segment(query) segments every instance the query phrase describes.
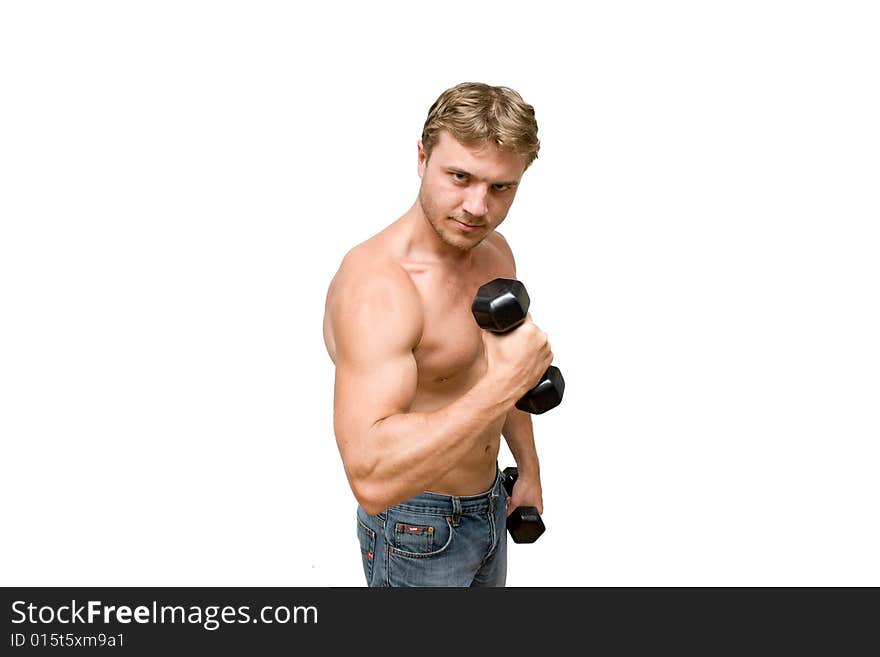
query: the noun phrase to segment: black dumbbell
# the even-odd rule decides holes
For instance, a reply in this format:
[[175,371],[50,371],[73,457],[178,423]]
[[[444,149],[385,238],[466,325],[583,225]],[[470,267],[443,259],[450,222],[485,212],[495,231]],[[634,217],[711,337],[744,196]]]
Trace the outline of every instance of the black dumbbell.
[[[545,526],[536,507],[530,506],[519,506],[507,518],[507,528],[515,543],[531,543],[536,541],[545,530]],[[518,476],[518,469],[514,467],[508,467],[503,472],[503,484],[508,496],[512,496],[513,486]]]
[[[480,287],[472,304],[472,312],[479,326],[483,329],[498,333],[506,333],[516,328],[525,320],[530,304],[530,299],[523,284],[519,281],[512,279],[497,278]],[[557,406],[562,400],[565,384],[560,369],[550,366],[536,386],[524,395],[515,405],[518,409],[533,414],[541,414]]]

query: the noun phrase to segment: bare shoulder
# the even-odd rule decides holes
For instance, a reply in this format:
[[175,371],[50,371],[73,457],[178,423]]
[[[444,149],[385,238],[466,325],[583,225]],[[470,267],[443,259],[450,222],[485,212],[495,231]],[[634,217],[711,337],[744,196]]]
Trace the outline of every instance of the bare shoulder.
[[364,353],[380,353],[385,350],[382,345],[413,349],[421,339],[424,317],[421,298],[408,273],[392,258],[360,244],[346,254],[328,288],[325,306],[324,332],[328,350],[334,362],[340,349],[347,354]]
[[516,274],[516,264],[512,249],[504,236],[496,230],[489,234],[486,239],[492,250],[493,267],[499,270],[498,277],[515,278]]
[[332,297],[343,297],[347,306],[356,299],[373,298],[377,295],[385,297],[382,302],[397,307],[403,312],[413,307],[414,303],[419,301],[418,292],[409,275],[399,263],[389,256],[381,253],[365,244],[361,244],[353,248],[344,256],[336,273],[328,289],[328,303]]

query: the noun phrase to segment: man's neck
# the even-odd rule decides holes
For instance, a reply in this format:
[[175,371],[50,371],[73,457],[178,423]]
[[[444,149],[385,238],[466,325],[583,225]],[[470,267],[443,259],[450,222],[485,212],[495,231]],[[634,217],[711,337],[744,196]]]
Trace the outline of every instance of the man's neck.
[[408,237],[408,252],[412,257],[422,260],[435,262],[440,265],[452,267],[460,271],[471,269],[474,263],[474,252],[479,245],[467,251],[443,242],[423,212],[420,202],[416,201],[412,208],[401,218],[401,222],[404,226],[404,231]]

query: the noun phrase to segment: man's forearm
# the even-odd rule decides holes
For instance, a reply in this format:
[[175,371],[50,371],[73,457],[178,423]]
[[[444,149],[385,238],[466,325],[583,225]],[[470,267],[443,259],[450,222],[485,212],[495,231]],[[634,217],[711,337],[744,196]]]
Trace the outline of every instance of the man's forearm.
[[502,433],[516,462],[519,477],[533,477],[538,478],[540,474],[539,462],[534,437],[532,419],[530,414],[512,407],[508,413],[502,429]]
[[376,456],[357,487],[365,509],[383,509],[419,494],[446,476],[477,446],[477,442],[485,439],[486,430],[506,416],[516,400],[501,397],[497,384],[484,378],[457,400],[434,412],[401,413],[380,420],[370,430],[369,449]]

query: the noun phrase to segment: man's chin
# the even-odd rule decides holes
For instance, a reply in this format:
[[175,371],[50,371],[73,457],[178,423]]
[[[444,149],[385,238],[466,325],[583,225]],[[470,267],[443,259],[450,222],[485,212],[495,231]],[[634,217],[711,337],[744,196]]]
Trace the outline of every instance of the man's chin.
[[450,235],[443,233],[438,233],[439,236],[442,242],[448,246],[452,247],[464,252],[470,251],[480,243],[483,239],[475,240],[470,240],[466,238],[448,236]]

